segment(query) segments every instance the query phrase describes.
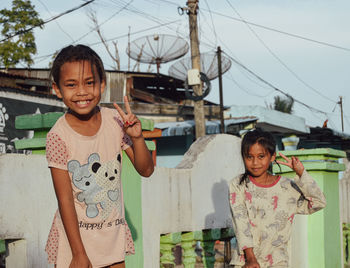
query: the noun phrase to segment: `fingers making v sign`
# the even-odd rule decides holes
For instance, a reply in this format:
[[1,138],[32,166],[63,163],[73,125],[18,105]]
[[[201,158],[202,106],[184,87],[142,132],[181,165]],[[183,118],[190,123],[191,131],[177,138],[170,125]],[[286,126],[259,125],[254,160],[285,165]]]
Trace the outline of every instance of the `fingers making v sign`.
[[280,152],[279,151],[279,155],[287,162],[282,161],[278,161],[278,159],[276,162],[283,165],[287,166],[295,171],[298,176],[300,177],[302,174],[304,170],[304,167],[300,160],[296,157],[292,156],[291,159],[290,159]]
[[142,136],[142,129],[140,120],[136,117],[136,115],[132,113],[127,96],[124,96],[124,102],[126,113],[115,103],[113,103],[114,107],[116,108],[120,115],[123,121],[123,128],[125,132],[129,137],[134,138],[138,138]]

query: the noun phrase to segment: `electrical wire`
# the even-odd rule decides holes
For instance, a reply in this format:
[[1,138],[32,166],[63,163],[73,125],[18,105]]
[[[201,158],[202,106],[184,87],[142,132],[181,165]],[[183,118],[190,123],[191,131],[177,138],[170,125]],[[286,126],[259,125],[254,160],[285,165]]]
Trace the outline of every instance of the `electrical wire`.
[[307,83],[297,74],[283,61],[273,52],[270,48],[250,26],[230,2],[231,1],[227,0],[226,1],[234,11],[241,19],[246,25],[248,28],[260,42],[269,52],[280,64],[284,67],[299,81],[308,88],[310,89],[317,94],[325,99],[334,103],[338,103],[323,94]]
[[217,35],[215,27],[213,18],[211,10],[207,0],[205,0],[206,5],[209,11],[210,16],[212,25],[215,38],[215,46],[217,43]]
[[124,5],[126,6],[121,7],[118,11],[112,14],[112,16],[111,16],[101,23],[95,27],[85,34],[80,37],[71,44],[74,44],[78,42],[84,38],[88,35],[96,30],[101,26],[112,19],[113,18],[118,14],[127,8],[127,6],[131,4],[134,0],[130,0],[129,2]]
[[223,51],[224,54],[226,55],[233,61],[238,65],[248,72],[254,76],[259,80],[272,88],[276,91],[284,95],[289,98],[292,98],[295,102],[300,104],[310,109],[311,110],[324,114],[328,114],[326,112],[322,111],[311,106],[303,102],[296,99],[289,94],[284,92],[284,91],[276,87],[256,74],[248,68],[234,58],[229,55]]
[[46,24],[59,18],[60,17],[70,13],[79,9],[91,3],[96,0],[89,0],[83,4],[74,8],[70,9],[51,18],[38,24],[24,30],[19,31],[1,40],[0,41],[1,42],[7,41],[8,40],[16,36],[30,31],[34,29],[35,28],[40,27]]
[[[71,35],[68,34],[61,26],[56,20],[55,22],[56,24],[64,34],[68,36],[71,40],[72,41],[74,40]],[[54,16],[52,14],[45,4],[45,3],[40,0],[37,0],[46,10],[50,15],[50,16]]]
[[[129,33],[131,34],[129,35],[133,35],[148,31],[159,27],[160,26],[165,26],[180,21],[178,20],[170,22],[166,23],[165,23],[161,25],[154,26],[137,31]],[[120,39],[128,36],[128,34],[124,34],[110,39],[107,39],[106,42],[107,42]],[[48,58],[48,57],[52,57],[55,53],[50,53],[52,54],[46,54],[48,55],[40,56],[33,59],[40,59],[45,58],[44,60]],[[102,43],[102,41],[98,41],[100,42],[90,43],[89,46],[94,46]]]
[[[242,22],[244,22],[250,25],[261,28],[267,30],[275,32],[289,36],[307,41],[311,42],[330,47],[350,52],[350,48],[343,47],[338,45],[332,44],[328,42],[320,41],[306,37],[299,35],[276,29],[276,28],[269,27],[259,24],[248,21],[242,21],[242,19],[240,19],[227,15],[218,12],[212,11],[213,14],[221,16],[227,18],[237,21]],[[209,12],[209,10],[203,9],[202,10]]]
[[[235,17],[218,12],[210,10],[203,8],[200,9],[202,10],[223,17],[231,19],[239,22],[243,22],[256,27],[275,32],[292,37],[319,44],[322,45],[350,52],[350,48],[344,47],[327,42],[321,41],[307,37],[300,35],[291,33],[274,28],[266,26],[252,22],[240,19]],[[165,0],[158,0],[158,1],[167,3],[175,6],[179,6],[179,4],[171,1]]]
[[271,93],[275,91],[274,90],[270,90],[270,92],[265,95],[261,95],[255,94],[249,91],[235,80],[233,76],[231,70],[230,72],[229,70],[228,75],[229,73],[231,78],[226,78],[232,81],[238,88],[247,93],[247,94],[255,97],[264,98],[271,94]]

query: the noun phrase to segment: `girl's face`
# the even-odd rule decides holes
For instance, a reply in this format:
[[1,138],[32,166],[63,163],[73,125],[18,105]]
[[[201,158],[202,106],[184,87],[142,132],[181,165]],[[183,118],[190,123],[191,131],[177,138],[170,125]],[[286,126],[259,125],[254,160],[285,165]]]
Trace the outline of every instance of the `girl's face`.
[[93,67],[95,72],[92,72],[91,63],[88,61],[77,61],[75,62],[66,62],[61,66],[60,73],[59,85],[53,83],[53,87],[58,97],[63,99],[63,101],[67,107],[75,113],[81,115],[87,115],[93,112],[95,107],[98,105],[105,87],[105,81],[100,81],[95,65]]
[[270,163],[274,161],[275,159],[275,154],[271,155],[265,148],[258,143],[255,143],[255,144],[251,146],[249,150],[248,155],[244,157],[244,161],[246,169],[250,174],[252,176],[256,178],[266,174],[269,168]]

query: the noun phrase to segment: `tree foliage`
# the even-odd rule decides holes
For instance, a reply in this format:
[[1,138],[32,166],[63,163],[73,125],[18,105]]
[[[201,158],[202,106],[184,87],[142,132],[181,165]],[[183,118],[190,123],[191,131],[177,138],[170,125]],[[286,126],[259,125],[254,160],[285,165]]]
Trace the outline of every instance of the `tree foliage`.
[[36,54],[37,50],[33,30],[27,30],[33,27],[39,26],[38,27],[42,28],[43,22],[40,18],[38,13],[35,11],[34,7],[29,0],[12,0],[12,10],[4,9],[0,10],[0,15],[1,35],[4,40],[0,42],[0,66],[7,68],[12,67],[21,62],[25,63],[29,67],[33,62],[32,55]]
[[294,100],[293,98],[289,97],[284,98],[280,96],[275,96],[274,98],[274,102],[273,106],[271,103],[269,106],[270,108],[278,111],[290,114],[292,114],[293,110]]

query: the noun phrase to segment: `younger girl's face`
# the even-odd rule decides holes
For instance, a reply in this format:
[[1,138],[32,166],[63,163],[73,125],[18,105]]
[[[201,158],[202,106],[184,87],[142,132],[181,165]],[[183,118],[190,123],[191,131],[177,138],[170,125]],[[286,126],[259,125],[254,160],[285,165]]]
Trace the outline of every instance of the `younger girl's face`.
[[66,62],[61,66],[60,73],[59,85],[54,83],[53,87],[58,97],[63,99],[66,106],[71,110],[77,114],[84,115],[90,114],[99,103],[105,86],[105,81],[100,81],[95,65],[93,73],[90,61],[77,61],[75,62]]
[[249,150],[248,155],[244,156],[244,161],[246,169],[249,173],[252,176],[256,178],[266,175],[267,172],[269,168],[270,163],[274,161],[275,159],[275,154],[271,155],[265,148],[258,143],[255,143],[255,144],[251,146]]

